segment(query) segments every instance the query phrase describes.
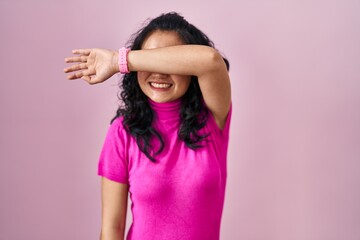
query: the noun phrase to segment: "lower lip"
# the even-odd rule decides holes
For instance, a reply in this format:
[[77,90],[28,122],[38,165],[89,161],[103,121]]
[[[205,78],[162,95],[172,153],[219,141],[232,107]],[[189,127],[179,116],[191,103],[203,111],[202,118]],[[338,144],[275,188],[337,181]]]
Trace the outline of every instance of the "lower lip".
[[152,89],[158,91],[168,91],[173,87],[171,86],[168,88],[159,88],[153,87],[149,82],[149,84],[151,88]]

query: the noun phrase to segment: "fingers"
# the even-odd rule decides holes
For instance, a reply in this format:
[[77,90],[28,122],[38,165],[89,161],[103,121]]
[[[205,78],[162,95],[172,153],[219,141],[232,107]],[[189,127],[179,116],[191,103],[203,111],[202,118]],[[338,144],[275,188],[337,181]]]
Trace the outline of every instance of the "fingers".
[[71,53],[75,54],[79,54],[82,56],[77,56],[73,57],[65,58],[65,62],[69,63],[72,62],[85,62],[87,61],[87,57],[90,55],[91,51],[91,49],[75,49],[71,51],[73,52]]
[[90,71],[92,70],[86,69],[88,70],[81,71],[74,73],[71,75],[70,75],[66,77],[70,80],[78,79],[80,78],[89,76],[95,74],[95,72]]
[[77,57],[73,57],[65,58],[65,62],[67,63],[78,62],[87,62],[87,56],[75,56]]
[[65,73],[74,71],[78,70],[87,69],[87,67],[86,63],[82,63],[80,64],[74,65],[68,68],[65,68],[64,71]]
[[85,55],[87,56],[91,53],[91,49],[76,49],[72,50],[72,53],[77,54]]
[[92,80],[93,80],[90,76],[95,74],[95,70],[93,69],[88,69],[87,62],[88,57],[91,53],[91,49],[76,49],[72,50],[73,55],[74,54],[79,54],[79,56],[77,56],[65,58],[65,62],[68,63],[80,63],[64,69],[65,74],[66,73],[75,71],[79,70],[83,70],[74,73],[66,77],[70,80],[78,79],[81,78],[91,84]]

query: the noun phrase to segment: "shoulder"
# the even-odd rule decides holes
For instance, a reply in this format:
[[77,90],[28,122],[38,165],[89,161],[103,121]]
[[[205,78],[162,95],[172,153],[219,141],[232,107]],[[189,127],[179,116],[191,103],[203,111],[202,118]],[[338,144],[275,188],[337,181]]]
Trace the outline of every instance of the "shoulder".
[[109,133],[115,134],[119,136],[126,136],[127,134],[127,132],[123,124],[123,120],[124,120],[123,116],[122,116],[115,118],[110,124],[109,129]]
[[120,116],[114,119],[113,120],[111,123],[111,125],[113,125],[119,127],[123,127],[123,123],[124,117],[122,116]]

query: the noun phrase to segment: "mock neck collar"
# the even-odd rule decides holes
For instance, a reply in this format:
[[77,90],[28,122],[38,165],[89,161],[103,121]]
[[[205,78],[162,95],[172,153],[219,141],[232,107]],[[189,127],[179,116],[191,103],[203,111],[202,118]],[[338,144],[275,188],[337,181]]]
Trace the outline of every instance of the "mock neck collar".
[[161,103],[156,102],[148,98],[148,101],[151,108],[152,108],[156,115],[158,120],[162,121],[165,120],[176,119],[180,119],[180,111],[182,100],[181,98],[177,99],[173,101]]

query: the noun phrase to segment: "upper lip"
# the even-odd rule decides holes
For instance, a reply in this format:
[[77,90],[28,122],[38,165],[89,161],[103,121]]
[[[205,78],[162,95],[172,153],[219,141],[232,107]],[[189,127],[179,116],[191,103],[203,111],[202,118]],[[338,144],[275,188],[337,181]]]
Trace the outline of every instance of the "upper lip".
[[164,84],[173,84],[169,82],[167,82],[154,80],[150,80],[152,81],[149,81],[149,83],[153,83]]

